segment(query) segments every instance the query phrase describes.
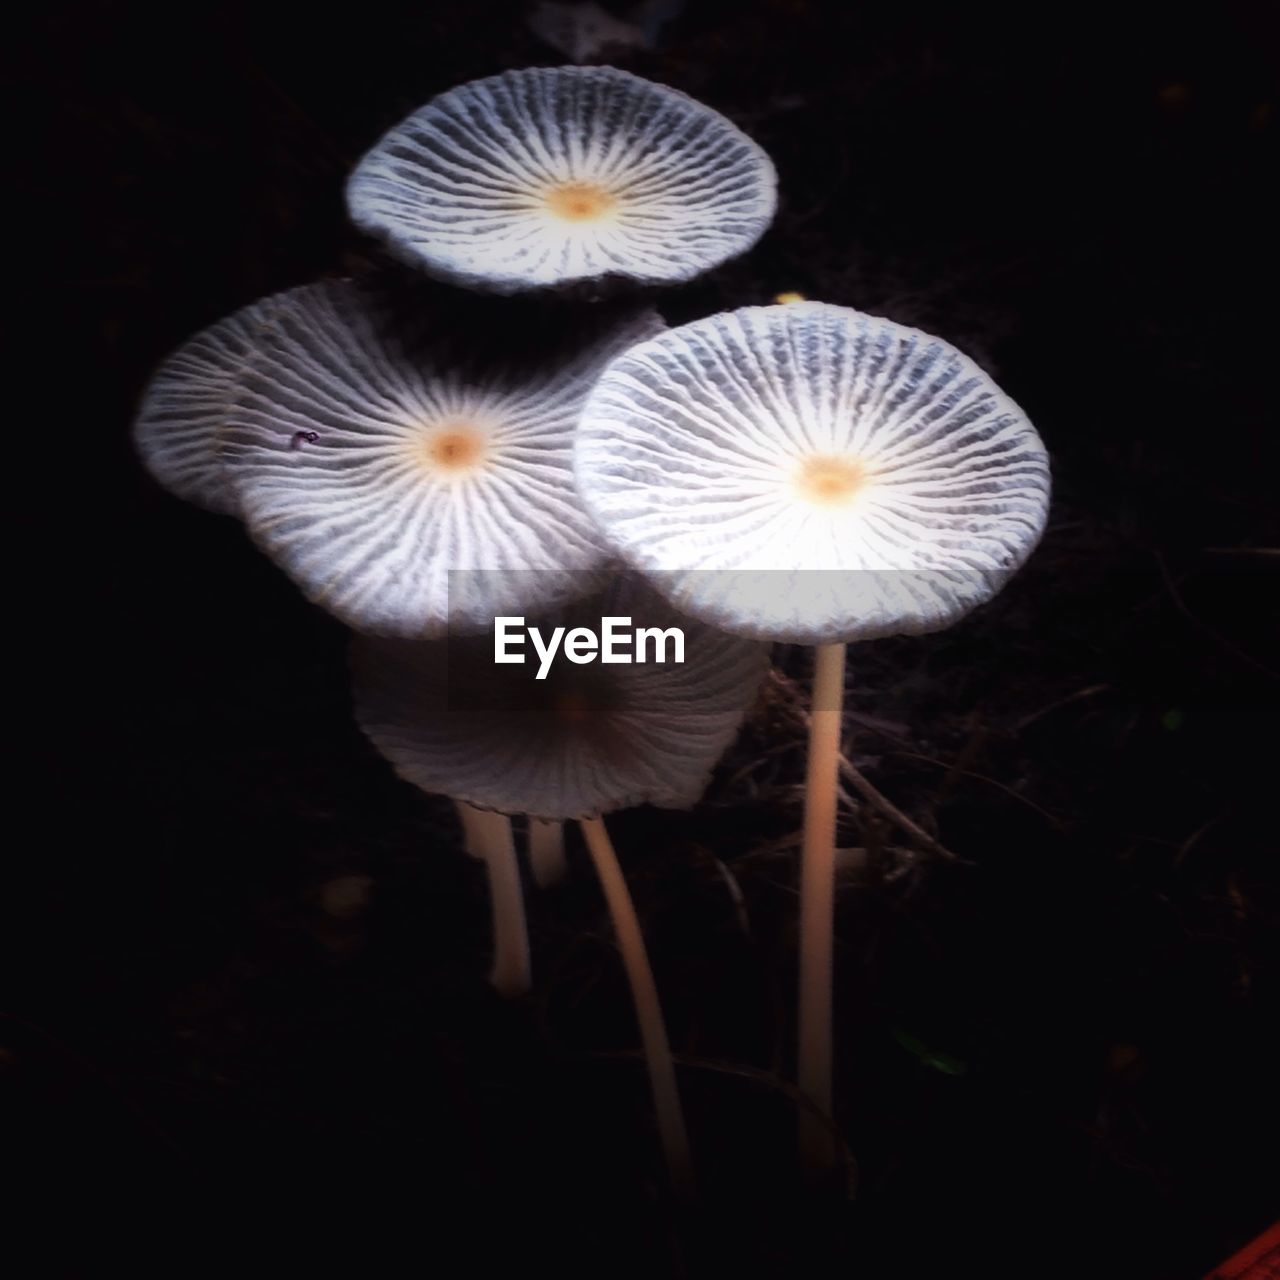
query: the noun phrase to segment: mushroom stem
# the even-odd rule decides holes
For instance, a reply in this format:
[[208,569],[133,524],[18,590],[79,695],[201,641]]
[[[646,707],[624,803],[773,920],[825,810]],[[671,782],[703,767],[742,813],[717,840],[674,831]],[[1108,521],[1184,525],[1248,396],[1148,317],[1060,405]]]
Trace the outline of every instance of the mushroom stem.
[[832,971],[836,813],[846,645],[838,642],[817,647],[810,728],[801,881],[800,923],[798,1087],[816,1110],[802,1108],[799,1119],[800,1152],[804,1167],[815,1176],[831,1170],[836,1158],[835,1136],[829,1125],[832,1109]]
[[564,848],[563,826],[561,822],[530,817],[528,827],[528,851],[534,881],[540,887],[547,887],[562,879],[567,870]]
[[634,1002],[658,1125],[659,1133],[673,1190],[680,1199],[690,1201],[694,1194],[692,1158],[670,1048],[655,984],[634,906],[606,828],[599,817],[579,821],[603,889]]
[[484,862],[488,874],[493,926],[494,959],[491,974],[492,985],[505,999],[525,995],[531,988],[530,956],[522,887],[510,819],[506,815],[478,809],[459,800],[457,807],[463,827],[467,853]]

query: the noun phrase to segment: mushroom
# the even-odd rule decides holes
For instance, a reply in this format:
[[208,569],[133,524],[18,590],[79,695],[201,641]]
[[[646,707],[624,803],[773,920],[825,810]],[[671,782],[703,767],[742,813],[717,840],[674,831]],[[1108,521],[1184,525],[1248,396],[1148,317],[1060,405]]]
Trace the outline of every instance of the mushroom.
[[768,227],[776,206],[776,172],[764,152],[728,120],[682,93],[609,66],[515,69],[444,92],[389,131],[362,159],[348,181],[347,206],[356,225],[388,243],[395,254],[430,274],[467,287],[505,293],[615,276],[646,284],[680,283],[749,249]]
[[426,791],[446,793],[479,808],[579,823],[606,897],[636,1009],[662,1145],[674,1186],[684,1195],[691,1190],[692,1167],[666,1031],[639,926],[602,815],[640,802],[687,808],[700,797],[712,768],[734,736],[768,665],[764,647],[682,618],[642,583],[628,577],[615,582],[600,596],[566,607],[540,628],[563,626],[570,639],[578,626],[598,632],[605,617],[630,617],[637,626],[683,631],[683,660],[619,663],[567,661],[562,648],[542,679],[535,664],[495,663],[495,643],[487,636],[423,642],[358,636],[353,661],[355,714],[364,732],[402,777]]
[[1033,549],[1045,525],[1050,474],[1044,446],[1024,414],[973,361],[940,339],[848,308],[798,302],[719,314],[667,332],[624,353],[604,372],[585,408],[575,447],[576,476],[584,502],[621,555],[638,568],[682,611],[737,634],[817,646],[806,795],[801,897],[799,1085],[816,1110],[801,1116],[801,1143],[811,1170],[828,1168],[834,1158],[831,1117],[831,959],[836,791],[846,642],[943,629],[994,595]]

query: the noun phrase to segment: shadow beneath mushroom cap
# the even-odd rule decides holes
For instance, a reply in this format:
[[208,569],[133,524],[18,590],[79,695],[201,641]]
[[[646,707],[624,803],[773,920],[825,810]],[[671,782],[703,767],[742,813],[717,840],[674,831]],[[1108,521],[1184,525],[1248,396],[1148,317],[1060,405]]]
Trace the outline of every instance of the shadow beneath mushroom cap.
[[636,325],[633,343],[660,332],[665,325],[652,306],[661,291],[655,287],[638,287],[617,276],[576,283],[537,293],[508,296],[472,291],[406,270],[391,255],[376,251],[363,257],[354,282],[381,316],[380,332],[402,349],[445,363],[465,375],[487,379],[497,374],[522,379],[547,367],[558,367],[598,345],[606,336]]
[[696,801],[714,764],[733,738],[767,666],[765,648],[683,617],[637,579],[619,576],[606,590],[541,618],[495,618],[503,632],[422,642],[360,637],[353,652],[356,715],[366,734],[406,779],[427,790],[444,792],[478,806],[554,819],[588,816],[644,802],[682,808]]

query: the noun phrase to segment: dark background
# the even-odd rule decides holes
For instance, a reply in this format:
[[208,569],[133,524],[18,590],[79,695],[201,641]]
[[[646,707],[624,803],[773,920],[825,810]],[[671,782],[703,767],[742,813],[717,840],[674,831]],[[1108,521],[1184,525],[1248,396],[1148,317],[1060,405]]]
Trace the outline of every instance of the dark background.
[[59,1222],[41,1236],[51,1273],[81,1257],[194,1275],[222,1248],[261,1235],[241,1267],[353,1255],[356,1273],[478,1271],[508,1260],[565,1274],[799,1274],[1197,1277],[1268,1224],[1280,1206],[1280,1117],[1270,1041],[1277,1017],[1274,609],[1274,287],[1275,34],[1267,6],[930,8],[775,0],[689,0],[649,49],[615,61],[691,93],[744,126],[776,160],[783,202],[773,229],[749,256],[657,299],[671,323],[793,291],[915,323],[968,349],[1026,409],[1053,453],[1056,504],[1044,544],[999,600],[949,633],[851,652],[849,750],[878,785],[965,862],[930,857],[861,809],[842,815],[841,844],[867,850],[841,889],[838,976],[840,1123],[859,1161],[860,1195],[806,1195],[792,1174],[793,835],[804,751],[776,694],[765,700],[694,815],[622,814],[612,824],[647,932],[682,1071],[705,1197],[692,1216],[667,1206],[626,994],[597,890],[576,844],[571,881],[531,898],[537,992],[510,1006],[487,989],[487,913],[479,869],[460,853],[450,805],[398,783],[349,720],[343,630],[304,602],[229,520],[202,514],[157,490],[131,456],[127,426],[148,372],[183,337],[262,294],[375,259],[343,219],[343,176],[380,132],[441,89],[506,68],[564,60],[525,28],[523,5],[370,2],[349,6],[63,4],[10,28],[9,277],[24,285],[12,310],[8,490],[21,522],[8,561],[22,656],[12,670],[20,783],[10,847],[0,1066],[12,1122],[7,1169]]

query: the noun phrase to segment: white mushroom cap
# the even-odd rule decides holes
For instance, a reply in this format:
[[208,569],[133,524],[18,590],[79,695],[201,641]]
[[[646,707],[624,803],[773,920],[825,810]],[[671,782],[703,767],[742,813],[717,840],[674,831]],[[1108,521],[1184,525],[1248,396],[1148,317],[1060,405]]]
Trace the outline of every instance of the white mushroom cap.
[[528,643],[529,663],[495,665],[492,636],[419,642],[358,636],[354,656],[355,708],[362,729],[402,777],[429,792],[445,794],[476,806],[554,820],[588,817],[639,803],[688,808],[700,797],[714,764],[729,745],[753,701],[768,664],[765,646],[719,632],[676,614],[662,599],[633,580],[618,580],[607,591],[549,617],[529,620],[547,637],[554,626],[585,626],[598,634],[603,616],[632,617],[634,627],[681,627],[685,636],[685,662],[574,665],[560,652],[546,680],[536,680],[537,660]]
[[221,435],[221,458],[253,537],[311,598],[357,629],[416,638],[442,633],[447,627],[485,629],[494,615],[573,599],[599,584],[589,573],[604,565],[607,551],[574,490],[571,465],[573,430],[590,387],[610,356],[663,327],[654,312],[600,315],[508,334],[459,307],[423,307],[419,300],[336,280],[280,297],[272,308],[239,407]]
[[157,482],[177,497],[222,514],[239,514],[235,494],[226,482],[217,455],[216,433],[225,423],[267,312],[276,299],[266,298],[249,305],[195,335],[165,359],[146,388],[133,427],[134,442],[146,468]]
[[1050,491],[1047,452],[1026,416],[973,361],[940,339],[858,311],[819,303],[798,303],[719,314],[667,332],[624,353],[607,368],[584,409],[575,452],[576,476],[585,503],[625,559],[642,570],[684,611],[741,634],[813,644],[942,629],[995,594],[1033,549],[1044,527]]
[[764,152],[728,120],[680,92],[608,66],[520,69],[462,85],[435,98],[385,135],[359,163],[347,186],[348,208],[356,225],[385,240],[403,258],[438,277],[469,287],[505,293],[615,275],[650,284],[682,282],[752,247],[769,224],[776,206],[776,172]]

